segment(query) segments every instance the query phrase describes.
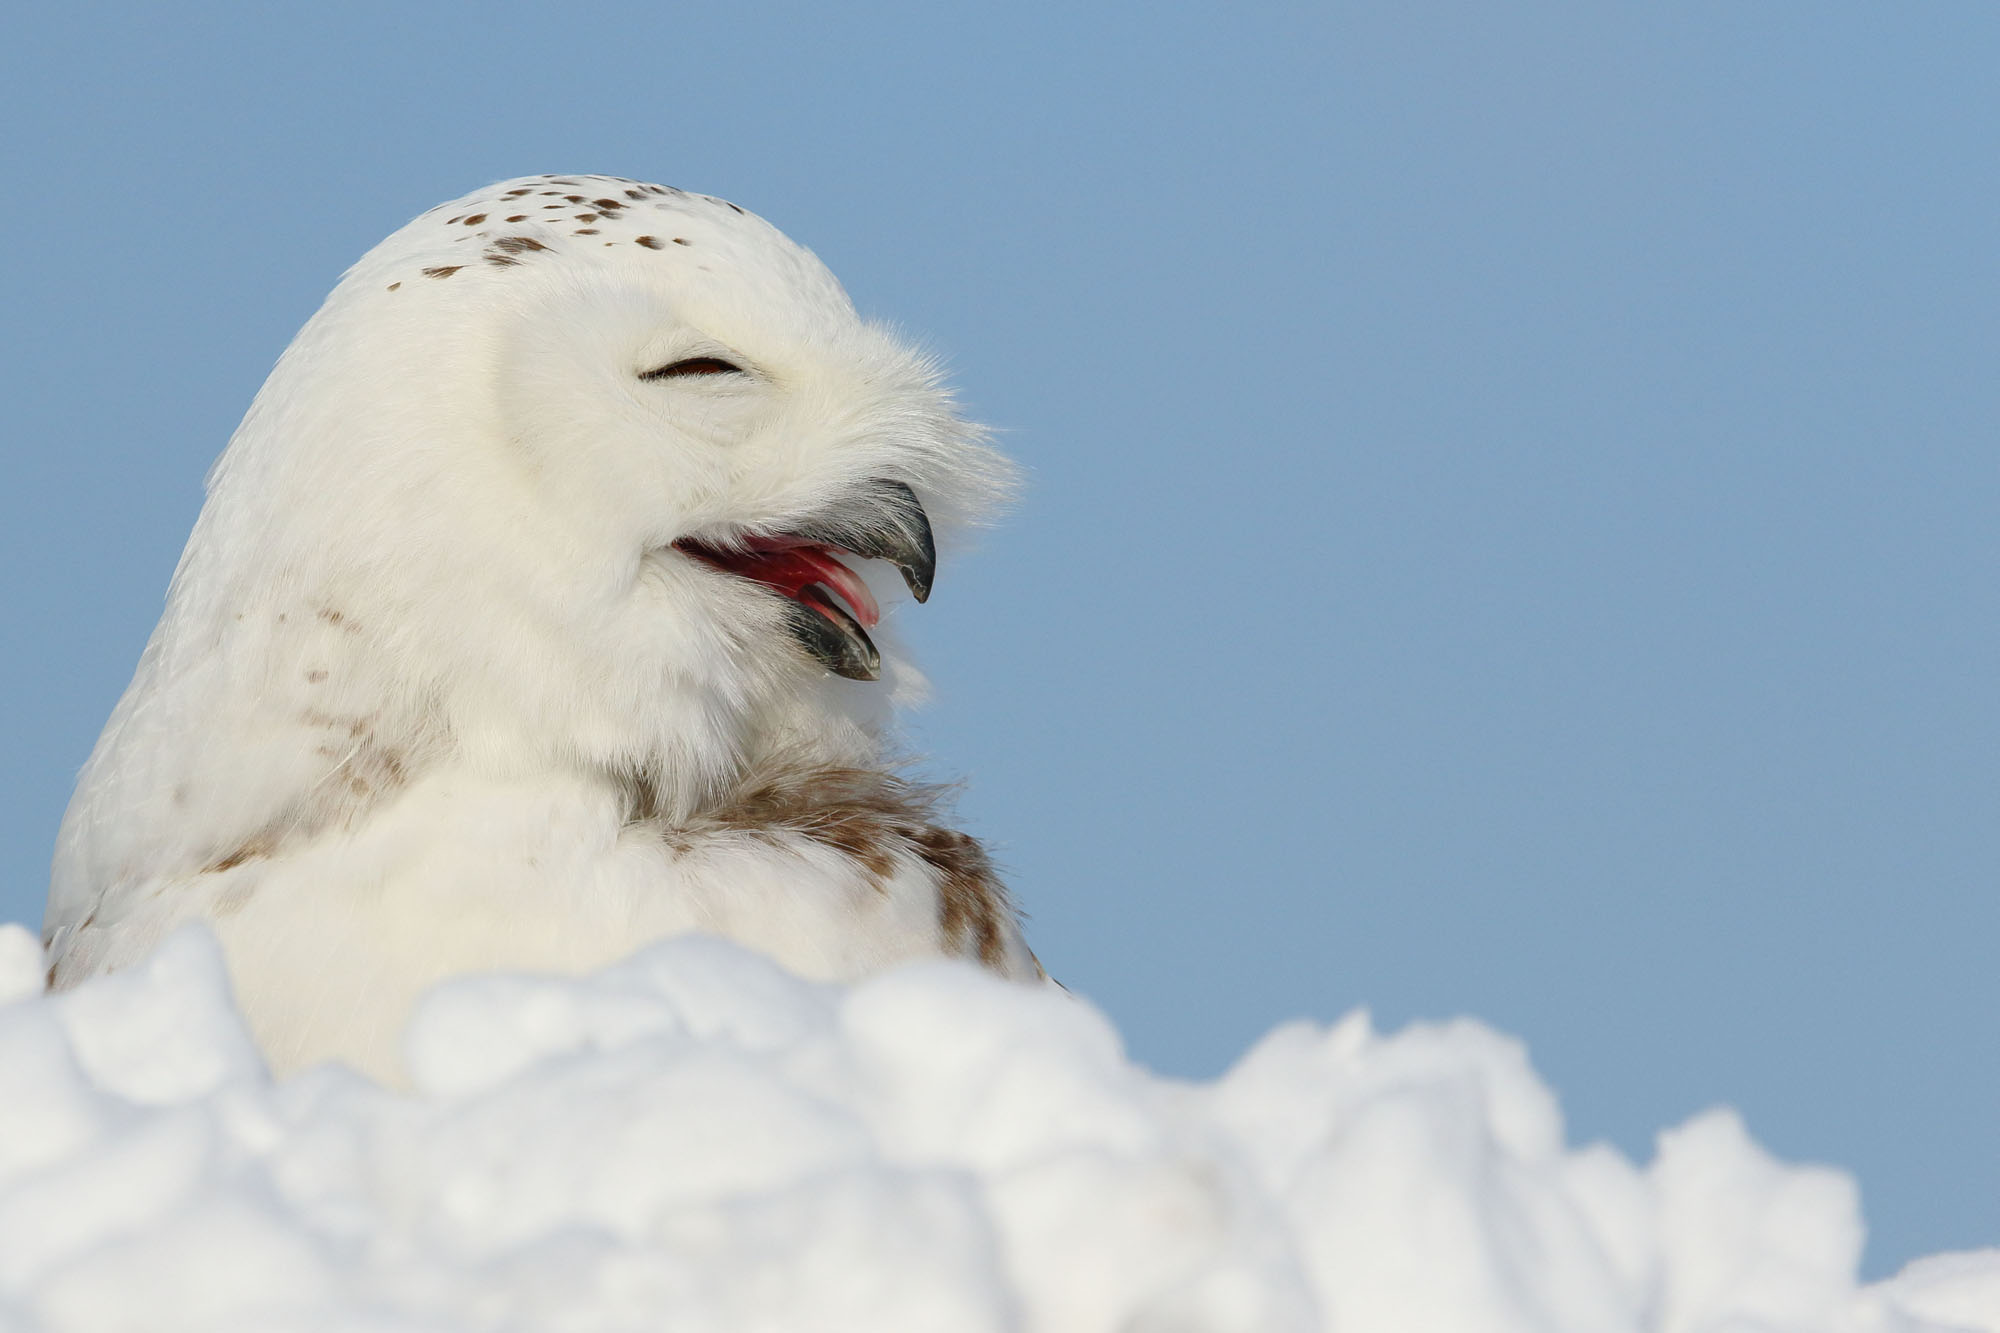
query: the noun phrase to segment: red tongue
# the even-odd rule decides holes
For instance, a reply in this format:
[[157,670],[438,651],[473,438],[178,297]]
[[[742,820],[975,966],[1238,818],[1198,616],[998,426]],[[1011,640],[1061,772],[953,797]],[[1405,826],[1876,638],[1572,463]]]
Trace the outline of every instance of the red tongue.
[[761,582],[796,600],[804,588],[815,583],[824,585],[839,595],[853,611],[855,619],[865,628],[872,628],[879,622],[879,607],[860,577],[822,547],[802,546],[775,550],[709,555],[711,559],[741,575]]

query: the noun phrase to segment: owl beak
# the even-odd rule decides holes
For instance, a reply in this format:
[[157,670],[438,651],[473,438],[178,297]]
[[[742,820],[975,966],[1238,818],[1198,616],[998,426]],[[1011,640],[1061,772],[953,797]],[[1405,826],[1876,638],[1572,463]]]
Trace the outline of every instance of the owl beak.
[[883,560],[896,566],[917,602],[927,600],[937,564],[933,536],[926,513],[909,485],[877,478],[852,503],[781,534],[744,538],[723,546],[683,538],[674,547],[724,571],[759,582],[791,600],[788,616],[790,631],[811,656],[836,675],[866,681],[878,679],[881,658],[866,630],[877,623],[879,610],[866,585],[835,553]]
[[829,519],[797,533],[799,537],[865,558],[883,560],[896,566],[914,599],[920,603],[927,601],[935,577],[936,559],[934,536],[926,513],[910,486],[899,481],[879,479],[871,481],[852,513]]
[[880,654],[863,627],[817,583],[802,589],[787,617],[793,634],[812,656],[833,673],[849,679],[873,682],[880,674]]
[[[857,502],[839,514],[795,532],[798,538],[862,558],[882,560],[896,566],[915,601],[925,603],[930,593],[936,570],[935,540],[927,515],[911,487],[899,481],[874,479]],[[801,588],[791,620],[793,632],[810,654],[835,674],[851,679],[872,681],[878,678],[881,656],[862,625],[831,596],[823,583]],[[867,625],[875,623],[873,600],[858,606]]]

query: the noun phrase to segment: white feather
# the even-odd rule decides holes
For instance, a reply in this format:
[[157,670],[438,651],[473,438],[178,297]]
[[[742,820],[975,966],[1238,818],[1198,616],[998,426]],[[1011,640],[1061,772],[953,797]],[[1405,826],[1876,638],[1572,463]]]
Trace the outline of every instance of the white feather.
[[[45,927],[60,984],[132,962],[183,919],[210,918],[223,939],[244,1008],[281,1069],[332,1056],[393,1075],[402,1016],[416,992],[439,977],[492,968],[587,970],[660,936],[701,928],[734,936],[812,977],[847,978],[910,954],[946,952],[935,875],[905,855],[885,881],[813,838],[696,827],[703,812],[763,763],[871,769],[886,765],[887,687],[832,678],[787,633],[783,598],[671,547],[690,534],[771,533],[863,500],[872,479],[912,486],[944,537],[983,515],[1008,484],[1008,467],[954,411],[933,364],[858,315],[826,268],[764,221],[721,201],[612,178],[575,176],[507,181],[427,212],[356,263],[281,358],[218,463],[157,629],[81,777],[59,839]],[[751,374],[643,381],[640,372],[688,356],[723,356]],[[634,782],[655,798],[658,820],[630,819]],[[1010,928],[1003,972],[1036,972]]]

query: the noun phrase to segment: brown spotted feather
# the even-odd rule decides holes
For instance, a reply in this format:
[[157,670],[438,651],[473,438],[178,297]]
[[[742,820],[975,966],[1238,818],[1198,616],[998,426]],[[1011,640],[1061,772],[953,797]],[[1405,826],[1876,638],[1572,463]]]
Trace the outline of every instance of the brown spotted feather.
[[771,838],[786,835],[803,837],[851,858],[882,888],[900,864],[915,861],[929,870],[938,890],[940,933],[948,950],[998,969],[1005,961],[1007,938],[1018,916],[990,856],[975,838],[939,823],[951,787],[909,782],[891,773],[852,768],[780,766],[748,776],[722,802],[675,826],[665,827],[650,780],[627,777],[628,809],[634,822],[660,823],[668,843],[685,849],[701,838],[723,833]]

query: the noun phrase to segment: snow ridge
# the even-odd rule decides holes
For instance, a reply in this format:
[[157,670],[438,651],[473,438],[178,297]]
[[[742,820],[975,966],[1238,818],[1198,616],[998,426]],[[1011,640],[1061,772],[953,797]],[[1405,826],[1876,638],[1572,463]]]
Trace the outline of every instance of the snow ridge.
[[1935,1257],[1869,1289],[1854,1280],[1863,1235],[1853,1182],[1836,1169],[1776,1162],[1723,1110],[1667,1132],[1644,1170],[1606,1146],[1567,1148],[1558,1107],[1515,1041],[1468,1020],[1378,1035],[1365,1015],[1278,1027],[1213,1084],[1174,1083],[1129,1063],[1107,1019],[1075,997],[999,981],[964,963],[917,963],[847,988],[805,982],[722,940],[676,938],[590,977],[486,976],[446,983],[423,1003],[405,1039],[416,1089],[390,1092],[336,1066],[272,1082],[230,1000],[218,948],[201,927],[181,931],[144,965],[47,998],[34,938],[6,926],[0,950],[0,1330],[56,1330],[794,1330],[935,1333],[1286,1333],[1290,1330],[1917,1333],[2000,1329],[2000,1251]]

